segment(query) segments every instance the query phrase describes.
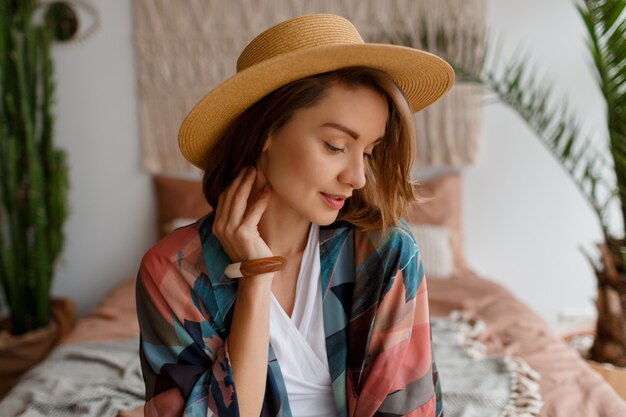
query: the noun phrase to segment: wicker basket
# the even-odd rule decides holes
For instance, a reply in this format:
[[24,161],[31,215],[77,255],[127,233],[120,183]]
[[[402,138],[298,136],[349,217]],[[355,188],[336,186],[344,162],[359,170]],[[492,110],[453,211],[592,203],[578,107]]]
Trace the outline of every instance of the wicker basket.
[[74,303],[67,299],[54,299],[52,305],[52,319],[48,325],[22,335],[16,336],[6,330],[8,322],[0,323],[0,400],[4,397],[18,381],[22,374],[43,360],[48,354],[69,332],[73,326],[76,316]]

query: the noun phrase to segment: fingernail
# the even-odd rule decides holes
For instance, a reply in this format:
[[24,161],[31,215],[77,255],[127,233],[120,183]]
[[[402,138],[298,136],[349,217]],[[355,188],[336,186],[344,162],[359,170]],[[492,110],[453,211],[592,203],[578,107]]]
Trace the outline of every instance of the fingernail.
[[266,184],[263,190],[265,192],[269,191],[270,187],[270,185],[268,184]]

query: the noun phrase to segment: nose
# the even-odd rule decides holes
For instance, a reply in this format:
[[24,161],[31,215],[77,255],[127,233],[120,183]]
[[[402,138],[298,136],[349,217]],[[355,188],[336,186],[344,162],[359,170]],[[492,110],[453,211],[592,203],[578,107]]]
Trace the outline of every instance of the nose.
[[364,157],[359,154],[347,161],[346,165],[341,171],[339,177],[339,181],[346,184],[350,185],[354,189],[360,189],[364,187],[366,183],[365,170],[365,164]]

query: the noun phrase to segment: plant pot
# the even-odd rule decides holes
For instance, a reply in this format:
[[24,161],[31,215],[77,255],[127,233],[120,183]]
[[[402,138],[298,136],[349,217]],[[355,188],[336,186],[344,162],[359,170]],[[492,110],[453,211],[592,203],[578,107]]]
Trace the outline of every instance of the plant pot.
[[52,303],[52,316],[50,323],[46,326],[18,336],[11,334],[7,329],[9,323],[0,323],[0,399],[4,397],[17,382],[22,374],[43,360],[48,354],[69,332],[73,327],[76,315],[74,303],[68,299],[54,299]]
[[626,368],[622,367],[617,367],[610,364],[594,362],[595,361],[588,360],[589,365],[601,375],[625,401],[626,399]]

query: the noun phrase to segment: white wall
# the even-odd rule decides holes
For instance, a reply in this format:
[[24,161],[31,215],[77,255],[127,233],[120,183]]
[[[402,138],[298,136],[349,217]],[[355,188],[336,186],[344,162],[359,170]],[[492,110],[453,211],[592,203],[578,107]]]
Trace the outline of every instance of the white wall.
[[154,240],[154,218],[150,177],[141,170],[138,122],[137,87],[132,32],[131,2],[127,0],[90,1],[100,12],[101,26],[97,32],[82,42],[65,46],[55,46],[53,53],[57,79],[56,143],[69,152],[71,190],[70,195],[71,214],[66,229],[67,241],[63,258],[55,276],[54,293],[75,299],[80,314],[84,314],[96,304],[111,287],[124,278],[136,273],[141,256]]
[[[135,273],[141,256],[154,239],[154,220],[152,192],[149,176],[141,171],[137,113],[136,78],[132,38],[131,2],[124,0],[91,1],[100,11],[102,27],[83,43],[54,49],[57,84],[57,143],[69,150],[72,187],[70,198],[73,212],[66,229],[68,238],[63,263],[57,271],[54,292],[77,300],[80,313],[84,314],[118,281]],[[558,312],[564,308],[586,308],[593,312],[591,301],[595,293],[593,273],[578,249],[578,245],[592,246],[601,236],[592,212],[565,173],[516,115],[499,105],[486,108],[480,159],[477,164],[464,170],[464,224],[467,258],[478,272],[504,284],[551,322],[555,323]],[[510,51],[523,42],[531,52],[538,67],[554,80],[556,91],[570,96],[574,106],[587,116],[587,128],[603,130],[602,102],[595,88],[583,40],[583,28],[571,0],[491,0],[488,20]]]
[[[486,107],[483,140],[479,163],[464,171],[464,221],[468,259],[478,272],[504,284],[553,324],[561,310],[582,310],[594,314],[595,278],[591,267],[579,249],[582,244],[589,251],[596,250],[593,245],[601,239],[601,231],[593,212],[566,173],[517,115],[500,104]],[[511,55],[520,44],[532,57],[532,67],[552,82],[556,96],[569,96],[571,105],[584,117],[584,130],[601,140],[604,136],[604,106],[595,83],[585,43],[584,27],[572,0],[533,0],[515,1],[491,0],[488,21],[503,42],[503,55]],[[621,225],[616,215],[616,226]]]

